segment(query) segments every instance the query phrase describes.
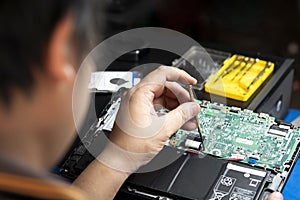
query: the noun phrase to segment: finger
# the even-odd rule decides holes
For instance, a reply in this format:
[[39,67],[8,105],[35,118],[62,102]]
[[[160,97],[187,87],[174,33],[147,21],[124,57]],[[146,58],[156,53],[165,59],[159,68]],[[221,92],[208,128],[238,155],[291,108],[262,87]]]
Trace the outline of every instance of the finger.
[[181,127],[188,121],[194,117],[200,112],[200,108],[198,104],[193,102],[190,102],[182,104],[175,109],[166,114],[166,120],[164,124],[163,131],[161,131],[169,137]]
[[196,84],[197,80],[184,71],[174,67],[160,66],[162,67],[160,67],[149,74],[141,81],[139,85],[148,85],[152,91],[153,92],[154,92],[156,97],[161,95],[163,92],[166,81],[178,82],[182,84],[188,85],[189,84]]
[[155,98],[153,101],[153,105],[161,105],[161,106],[170,110],[176,108],[179,104],[179,103],[177,99],[172,99],[168,97],[162,96],[158,98]]
[[162,105],[160,106],[165,107],[165,102],[164,97],[158,97],[160,98],[156,98],[153,100],[153,104],[154,106],[157,105]]
[[176,107],[180,105],[177,99],[172,99],[168,97],[165,97],[164,100],[164,104],[167,109],[172,110],[176,108]]
[[163,94],[159,97],[154,99],[153,102],[155,104],[159,104],[169,109],[173,109],[177,107],[180,103],[182,103],[190,101],[189,93],[185,90],[182,86],[175,82],[171,82],[167,81],[165,84],[165,88],[166,88]]
[[192,119],[185,123],[181,128],[181,129],[188,130],[188,131],[195,130],[197,127],[197,123],[195,118],[192,118]]
[[175,82],[171,82],[167,81],[165,84],[167,89],[165,94],[166,96],[171,98],[178,99],[178,102],[181,103],[188,102],[190,101],[190,97],[188,91],[183,88],[182,86]]
[[141,82],[142,83],[145,81],[150,81],[155,80],[160,82],[161,83],[165,83],[165,81],[172,81],[179,82],[182,84],[196,84],[197,82],[197,80],[191,76],[186,72],[180,69],[174,67],[166,66],[161,66],[146,76]]
[[269,196],[267,199],[268,200],[283,200],[283,197],[281,193],[277,192],[274,192],[270,195]]

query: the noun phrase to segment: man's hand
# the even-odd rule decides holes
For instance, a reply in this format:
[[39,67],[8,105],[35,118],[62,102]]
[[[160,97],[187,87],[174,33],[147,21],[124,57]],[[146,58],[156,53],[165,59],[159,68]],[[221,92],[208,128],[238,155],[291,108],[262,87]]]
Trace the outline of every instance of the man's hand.
[[[163,147],[168,138],[178,129],[183,126],[187,129],[196,129],[196,124],[191,119],[199,113],[200,108],[196,103],[190,102],[189,94],[176,82],[187,85],[196,83],[196,80],[183,71],[173,67],[160,67],[148,75],[136,86],[129,90],[122,100],[113,131],[110,136],[111,141],[102,153],[97,158],[100,162],[94,160],[73,183],[86,192],[88,199],[112,199],[129,174],[133,172],[143,165],[149,162]],[[160,115],[155,112],[163,107],[167,108],[171,111],[165,115]]]
[[[183,71],[173,67],[166,67],[162,66],[144,78],[142,82],[135,87],[129,90],[127,94],[123,97],[119,112],[116,121],[115,129],[111,135],[111,140],[126,150],[137,153],[152,153],[156,154],[161,149],[168,138],[181,127],[185,124],[185,128],[192,130],[196,128],[196,124],[191,122],[184,124],[200,112],[200,107],[196,103],[190,102],[190,98],[188,92],[181,87],[177,82],[187,85],[196,83],[196,80]],[[167,114],[160,116],[155,112],[162,108],[166,108],[172,111]]]
[[[113,131],[110,135],[110,139],[112,142],[98,158],[104,164],[114,169],[131,173],[138,169],[141,166],[149,162],[162,148],[171,135],[184,125],[184,128],[191,130],[196,128],[196,123],[190,120],[200,112],[200,106],[190,100],[189,93],[178,84],[179,83],[186,85],[197,83],[195,79],[185,72],[176,68],[161,66],[147,76],[136,86],[132,88],[123,96],[122,100]],[[166,108],[171,111],[164,115],[156,114],[162,108]]]

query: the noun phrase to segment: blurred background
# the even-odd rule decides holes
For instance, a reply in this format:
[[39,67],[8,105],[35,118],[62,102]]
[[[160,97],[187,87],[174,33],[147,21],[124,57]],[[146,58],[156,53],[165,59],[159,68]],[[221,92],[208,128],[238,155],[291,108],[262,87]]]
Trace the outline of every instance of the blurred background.
[[[300,109],[300,4],[300,0],[253,0],[249,1],[241,0],[227,0],[225,1],[213,0],[208,1],[200,0],[105,0],[101,10],[104,10],[104,22],[99,20],[101,31],[102,39],[122,31],[138,27],[152,26],[172,29],[183,33],[191,37],[196,40],[201,44],[211,44],[218,47],[228,49],[233,49],[237,51],[252,52],[259,52],[263,54],[292,58],[296,59],[294,65],[296,71],[293,83],[293,93],[290,107]],[[97,15],[98,7],[94,7],[96,15],[95,21],[97,24]]]

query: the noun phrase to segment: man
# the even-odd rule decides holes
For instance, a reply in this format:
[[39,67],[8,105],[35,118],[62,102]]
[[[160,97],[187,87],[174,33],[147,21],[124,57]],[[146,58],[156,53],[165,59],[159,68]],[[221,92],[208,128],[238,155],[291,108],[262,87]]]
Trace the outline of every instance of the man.
[[[149,161],[153,156],[159,152],[170,135],[182,126],[191,129],[195,128],[195,124],[189,121],[200,111],[198,104],[188,102],[188,95],[176,82],[184,84],[195,84],[196,80],[183,71],[170,67],[161,67],[150,74],[136,87],[132,88],[123,98],[121,107],[116,124],[110,138],[112,142],[96,160],[90,164],[74,183],[70,186],[52,178],[48,172],[57,162],[68,148],[74,137],[75,128],[72,113],[72,91],[77,70],[79,65],[76,61],[79,46],[72,46],[79,43],[76,39],[74,28],[78,19],[71,1],[52,0],[48,1],[31,0],[27,1],[9,0],[0,2],[0,22],[1,26],[0,35],[1,44],[0,57],[0,147],[0,199],[112,199],[126,178],[138,168]],[[173,110],[164,117],[154,135],[144,138],[136,137],[138,133],[131,131],[132,126],[142,128],[151,127],[153,117],[151,113],[154,104],[165,106]],[[279,193],[274,193],[269,199],[283,199]],[[124,115],[131,122],[124,126]],[[179,105],[179,100],[175,97],[180,95],[182,104]],[[114,161],[106,159],[112,155],[114,156]],[[129,109],[128,113],[122,109]]]

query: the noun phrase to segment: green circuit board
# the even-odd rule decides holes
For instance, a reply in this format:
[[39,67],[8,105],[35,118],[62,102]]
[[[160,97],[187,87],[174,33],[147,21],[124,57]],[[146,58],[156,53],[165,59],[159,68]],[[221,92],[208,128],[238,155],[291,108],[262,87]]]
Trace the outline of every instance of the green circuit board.
[[207,101],[198,101],[201,107],[201,111],[198,116],[204,141],[204,149],[202,149],[197,130],[191,131],[179,130],[168,140],[167,145],[180,149],[197,153],[201,152],[219,157],[225,159],[247,163],[251,165],[282,172],[285,167],[290,167],[290,163],[300,141],[300,129],[284,122],[278,122],[275,118],[264,113],[256,113],[250,110],[227,106],[216,103],[211,103]]

